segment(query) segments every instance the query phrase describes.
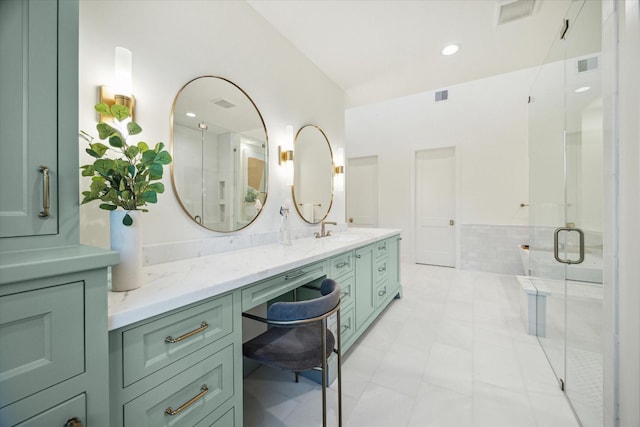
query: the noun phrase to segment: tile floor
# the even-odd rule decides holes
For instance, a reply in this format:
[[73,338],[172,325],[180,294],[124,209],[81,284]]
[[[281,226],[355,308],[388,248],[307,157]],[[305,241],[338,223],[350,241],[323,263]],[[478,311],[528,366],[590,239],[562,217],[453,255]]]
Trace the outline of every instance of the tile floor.
[[[510,276],[404,263],[402,267],[403,298],[393,302],[368,331],[349,351],[343,361],[343,425],[350,427],[447,427],[578,427],[577,422],[559,387],[536,338],[526,334],[519,312],[518,286],[514,277]],[[304,378],[296,385],[291,374],[262,366],[244,380],[244,427],[313,427],[321,425],[321,386]],[[336,381],[328,391],[330,411],[329,425],[336,426]]]

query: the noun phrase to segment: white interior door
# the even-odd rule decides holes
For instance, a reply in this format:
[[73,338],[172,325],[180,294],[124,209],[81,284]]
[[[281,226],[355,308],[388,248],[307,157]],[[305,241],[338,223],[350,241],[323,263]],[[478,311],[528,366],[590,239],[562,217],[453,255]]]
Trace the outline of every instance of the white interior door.
[[371,157],[353,158],[348,159],[347,176],[347,191],[346,195],[347,207],[347,217],[350,226],[369,227],[377,227],[378,223],[378,160],[376,155]]
[[416,152],[416,263],[455,267],[456,252],[455,239],[455,206],[456,194],[455,171],[455,147],[426,150]]

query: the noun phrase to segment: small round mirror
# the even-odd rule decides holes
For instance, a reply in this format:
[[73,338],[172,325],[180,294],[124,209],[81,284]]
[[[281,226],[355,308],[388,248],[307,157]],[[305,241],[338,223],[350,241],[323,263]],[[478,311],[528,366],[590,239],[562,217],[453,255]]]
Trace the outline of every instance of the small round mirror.
[[177,93],[172,110],[172,132],[171,147],[173,159],[171,175],[175,193],[183,209],[191,219],[207,229],[220,232],[236,231],[249,225],[260,213],[267,195],[268,138],[263,119],[255,104],[242,89],[230,81],[220,77],[204,76],[190,81]]
[[333,200],[333,181],[334,171],[332,153],[330,144],[325,134],[319,127],[312,125],[306,125],[297,132],[294,144],[294,183],[292,191],[295,206],[298,213],[306,222],[314,224],[322,222],[327,216],[331,208]]

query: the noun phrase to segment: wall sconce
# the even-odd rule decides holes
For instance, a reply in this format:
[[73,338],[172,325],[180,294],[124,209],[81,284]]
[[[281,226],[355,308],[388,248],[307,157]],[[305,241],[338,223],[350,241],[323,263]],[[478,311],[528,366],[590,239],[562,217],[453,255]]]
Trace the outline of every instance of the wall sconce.
[[345,164],[344,148],[340,147],[335,149],[334,162],[334,189],[337,191],[344,191],[345,183],[344,175],[345,171],[344,162]]
[[344,172],[344,166],[335,166],[334,168],[334,172],[336,175],[339,174],[343,174]]
[[278,146],[278,161],[279,165],[287,161],[293,161],[294,157],[293,156],[293,150],[284,150],[283,151],[282,146]]
[[[293,127],[289,125],[287,127],[286,125],[285,143],[278,147],[278,164],[281,165],[288,161],[293,161],[294,157],[293,146]],[[291,149],[287,148],[291,147]]]
[[[132,94],[132,52],[126,48],[120,47],[115,47],[115,65],[113,86],[108,86],[104,85],[100,86],[100,102],[111,106],[115,104],[127,106],[131,113],[132,121],[135,117],[135,98]],[[104,122],[107,118],[100,115],[100,120]]]

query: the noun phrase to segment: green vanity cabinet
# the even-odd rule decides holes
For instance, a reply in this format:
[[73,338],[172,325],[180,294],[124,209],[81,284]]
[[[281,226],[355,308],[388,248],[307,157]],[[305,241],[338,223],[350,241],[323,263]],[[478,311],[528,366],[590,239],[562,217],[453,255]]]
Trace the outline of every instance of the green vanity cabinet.
[[[106,292],[107,270],[103,267],[84,271],[75,271],[54,276],[0,283],[0,426],[64,426],[68,420],[75,418],[84,426],[107,427],[109,418],[108,402],[107,315]],[[9,278],[21,275],[14,269],[9,268],[4,270]],[[100,256],[86,259],[90,265],[103,262]],[[64,267],[65,261],[52,259],[54,263],[58,260]],[[37,263],[31,269],[38,270]]]
[[79,245],[78,63],[79,0],[0,0],[0,56],[3,62],[0,77],[0,228],[0,426],[62,426],[74,418],[80,426],[105,427],[109,425],[108,358],[107,267],[119,262],[118,253]]
[[237,290],[130,325],[110,332],[109,339],[111,425],[115,427],[142,426],[156,427],[177,425],[242,426],[242,415],[241,292]]
[[355,277],[356,281],[355,294],[355,326],[357,331],[363,330],[371,319],[375,308],[374,289],[374,252],[376,249],[376,244],[371,244],[355,250]]
[[0,55],[3,59],[0,77],[0,198],[0,252],[78,244],[78,176],[78,0],[1,0],[0,5],[2,20],[2,34],[0,38]]

